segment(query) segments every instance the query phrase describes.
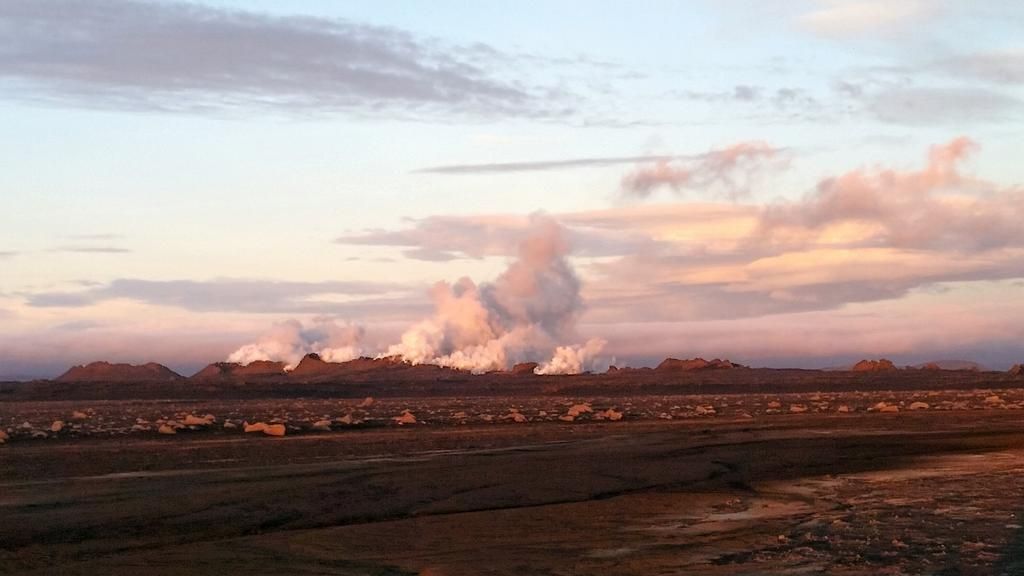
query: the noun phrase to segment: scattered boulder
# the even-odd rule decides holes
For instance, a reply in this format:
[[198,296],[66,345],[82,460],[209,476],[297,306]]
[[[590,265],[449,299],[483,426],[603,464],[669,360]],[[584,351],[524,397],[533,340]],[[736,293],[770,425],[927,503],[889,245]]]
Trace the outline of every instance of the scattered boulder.
[[372,407],[376,400],[372,397],[367,397],[356,407],[363,408],[367,408]]
[[51,424],[50,431],[54,433],[58,433],[62,431],[64,427],[64,422],[60,420],[56,420]]
[[1001,405],[1005,403],[1001,397],[997,395],[990,395],[984,399],[984,403],[987,405],[993,406],[997,405]]
[[525,423],[528,421],[527,417],[515,409],[511,409],[509,413],[503,417],[503,419],[510,420],[516,423]]
[[851,410],[849,406],[845,405],[841,405],[836,409],[837,413],[847,413],[851,412]]
[[243,425],[243,431],[246,433],[254,433],[263,432],[267,428],[267,424],[263,422],[259,422],[252,424],[245,422]]
[[318,420],[312,424],[311,428],[316,431],[323,431],[327,432],[331,431],[331,426],[332,422],[329,420]]
[[920,401],[916,401],[911,403],[907,408],[912,411],[921,410],[927,410],[931,407],[928,403]]
[[808,410],[807,406],[799,404],[791,404],[788,410],[792,413],[804,413]]
[[214,419],[212,415],[207,415],[203,417],[198,417],[190,414],[185,417],[183,424],[186,426],[208,426],[214,423]]
[[400,416],[393,417],[392,419],[396,424],[400,425],[413,424],[417,423],[416,416],[410,411],[407,409],[402,412]]
[[2,444],[6,442],[9,438],[9,436],[7,432],[2,429],[0,429],[0,444]]
[[717,412],[713,405],[707,405],[705,406],[697,406],[695,409],[695,413],[700,416],[711,416],[716,414]]
[[265,435],[273,436],[277,437],[281,437],[285,436],[286,432],[286,428],[284,424],[267,424],[262,430]]
[[1013,376],[1024,376],[1024,364],[1016,364],[1011,367],[1008,373]]
[[233,422],[229,420],[225,420],[223,424],[223,428],[226,429],[233,429],[237,428],[237,425]]
[[879,372],[894,371],[899,370],[892,361],[883,358],[878,360],[861,360],[854,365],[851,370],[855,372]]
[[89,415],[87,413],[80,411],[73,411],[71,415],[71,420],[78,421],[83,421],[89,419]]
[[895,405],[891,405],[883,401],[881,401],[869,408],[868,409],[869,412],[894,413],[899,411],[899,407]]
[[608,408],[606,411],[595,413],[595,418],[598,419],[613,421],[618,421],[622,419],[624,415],[622,412],[617,411],[613,408]]
[[157,433],[164,435],[173,435],[177,433],[175,428],[167,424],[163,424],[158,428]]
[[354,423],[354,419],[351,413],[350,413],[336,419],[337,423],[345,425],[351,425]]
[[575,404],[571,406],[568,410],[566,414],[575,418],[585,413],[592,413],[593,409],[589,403],[584,403],[580,404]]

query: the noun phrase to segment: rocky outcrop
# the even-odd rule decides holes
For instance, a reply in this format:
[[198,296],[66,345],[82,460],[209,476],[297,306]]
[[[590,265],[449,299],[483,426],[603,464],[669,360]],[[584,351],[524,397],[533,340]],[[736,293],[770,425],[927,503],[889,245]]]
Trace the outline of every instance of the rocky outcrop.
[[317,353],[310,353],[305,356],[293,370],[289,373],[289,377],[298,379],[318,377],[328,375],[342,371],[344,365],[340,363],[333,363],[324,361]]
[[510,372],[517,375],[530,375],[535,373],[535,369],[540,365],[535,362],[527,362],[515,364],[512,368]]
[[981,371],[982,367],[975,362],[963,360],[939,360],[917,365],[915,368],[923,370],[935,371],[940,370],[956,370]]
[[252,362],[246,365],[228,362],[219,362],[211,364],[193,375],[190,379],[200,381],[244,379],[249,378],[266,378],[286,375],[284,362],[261,361]]
[[857,363],[850,369],[855,372],[879,372],[894,371],[899,370],[892,361],[883,358],[878,360],[862,360]]
[[141,365],[122,364],[100,361],[81,366],[74,366],[55,380],[59,382],[170,382],[182,380],[182,376],[162,365],[155,363],[149,363]]
[[709,361],[702,358],[686,359],[666,358],[654,369],[659,372],[668,372],[721,369],[730,369],[740,367],[740,365],[732,363],[729,360],[715,359]]
[[1024,376],[1024,364],[1015,364],[1008,372],[1009,374],[1015,376]]

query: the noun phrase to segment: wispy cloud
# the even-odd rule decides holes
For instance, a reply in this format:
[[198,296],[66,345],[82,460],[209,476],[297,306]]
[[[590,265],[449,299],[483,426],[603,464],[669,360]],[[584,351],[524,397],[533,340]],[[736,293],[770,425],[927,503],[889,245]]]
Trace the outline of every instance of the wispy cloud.
[[66,236],[67,239],[75,241],[105,241],[122,239],[123,235],[112,233],[88,233],[86,234],[71,234]]
[[423,287],[401,284],[354,281],[324,282],[297,282],[238,279],[220,279],[207,281],[185,280],[159,281],[135,279],[119,279],[109,283],[77,291],[33,293],[25,295],[28,305],[35,307],[86,307],[113,300],[123,299],[158,306],[170,306],[197,312],[222,312],[310,314],[324,313],[357,316],[372,314],[386,319],[424,310],[426,305],[418,296]]
[[414,173],[440,174],[458,175],[463,174],[484,174],[547,171],[593,167],[599,167],[657,161],[693,158],[695,156],[675,155],[636,155],[632,156],[590,157],[548,160],[513,162],[470,164],[457,164],[434,166],[415,170]]
[[[917,169],[859,168],[825,178],[801,200],[768,204],[641,204],[554,216],[565,226],[576,256],[595,258],[585,266],[589,321],[610,323],[745,318],[839,308],[860,302],[876,302],[903,298],[920,290],[951,282],[992,282],[1024,276],[1024,235],[1019,234],[1019,223],[1024,217],[1024,191],[964,175],[960,168],[977,146],[967,138],[958,138],[929,150],[925,164]],[[495,215],[487,217],[449,216],[416,220],[406,229],[372,231],[339,238],[338,242],[401,247],[413,258],[509,256],[513,238],[521,233],[526,216]]]
[[1022,107],[1022,101],[999,92],[983,88],[969,87],[908,87],[884,89],[871,93],[864,100],[867,111],[883,122],[910,125],[922,125],[995,121],[1005,121],[1008,114],[1019,113]]
[[763,142],[741,142],[728,147],[712,151],[688,161],[676,161],[660,160],[650,165],[638,167],[621,179],[621,187],[624,193],[637,197],[647,197],[660,188],[666,188],[678,193],[686,188],[714,192],[733,199],[749,192],[749,184],[756,174],[771,164],[783,165],[787,162],[781,156],[782,151]]
[[54,252],[75,253],[92,254],[117,254],[132,253],[131,249],[116,246],[84,245],[66,245],[53,248],[49,251]]
[[703,165],[709,167],[722,162],[735,155],[737,159],[762,155],[778,155],[786,151],[758,142],[742,142],[727,147],[694,154],[657,154],[570,158],[527,161],[471,164],[455,164],[426,167],[414,171],[414,173],[453,175],[471,175],[550,171],[650,163],[681,163]]
[[887,31],[932,17],[936,11],[935,3],[924,0],[818,0],[818,7],[800,16],[799,23],[806,28],[818,34],[842,37]]
[[[525,215],[481,215],[477,216],[435,216],[411,220],[411,226],[398,230],[370,230],[343,235],[335,239],[336,243],[346,245],[364,245],[403,248],[405,257],[424,261],[442,261],[464,258],[506,257],[515,255],[519,241],[531,226],[532,217]],[[566,231],[566,238],[576,255],[586,257],[621,255],[638,249],[649,240],[641,236],[618,233],[612,230],[599,230],[578,226]]]
[[6,0],[0,4],[0,37],[4,37],[4,49],[0,51],[0,80],[5,81],[5,97],[100,108],[187,111],[204,111],[251,107],[269,108],[286,113],[348,111],[359,114],[415,114],[423,112],[476,115],[548,116],[562,114],[553,104],[555,91],[503,76],[498,70],[509,70],[514,59],[484,44],[453,46],[396,29],[341,20],[300,16],[282,17],[175,1],[95,0],[87,3],[71,0]]

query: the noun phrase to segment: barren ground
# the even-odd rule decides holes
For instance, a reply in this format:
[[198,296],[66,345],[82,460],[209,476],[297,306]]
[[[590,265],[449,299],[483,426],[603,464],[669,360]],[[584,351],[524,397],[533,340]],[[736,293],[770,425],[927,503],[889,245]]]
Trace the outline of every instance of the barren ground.
[[[0,449],[0,574],[223,574],[241,571],[286,574],[842,574],[1024,574],[1024,389],[1004,389],[687,395],[387,397],[361,407],[359,398],[0,401],[0,425],[11,437]],[[224,422],[283,422],[289,433],[281,439],[224,427]],[[211,425],[184,426],[187,415],[215,417]],[[581,403],[591,406],[570,422],[559,418]],[[405,409],[417,416],[415,425],[394,422]],[[312,423],[328,419],[330,431],[314,431]],[[160,424],[176,428],[176,435],[157,434]],[[598,419],[609,407],[623,419]],[[49,431],[54,419],[66,423],[58,433]]]

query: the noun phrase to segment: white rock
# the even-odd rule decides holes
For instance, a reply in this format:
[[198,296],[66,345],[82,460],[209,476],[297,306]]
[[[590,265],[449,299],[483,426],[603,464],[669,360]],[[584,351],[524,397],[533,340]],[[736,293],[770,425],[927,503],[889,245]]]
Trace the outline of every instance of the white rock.
[[400,416],[393,417],[392,420],[396,423],[400,425],[410,424],[414,424],[418,421],[415,416],[412,412],[408,410],[404,410]]
[[207,426],[213,423],[214,420],[212,416],[204,417],[197,417],[191,414],[190,414],[185,417],[184,422],[184,426]]
[[502,419],[511,420],[517,423],[524,423],[528,421],[526,416],[522,414],[517,411],[513,411],[503,417]]
[[908,409],[913,411],[918,410],[927,410],[931,407],[928,403],[920,401],[915,401],[909,405]]
[[286,427],[282,424],[270,424],[265,426],[262,430],[264,434],[271,436],[279,436],[277,437],[285,436],[286,432]]
[[311,429],[318,431],[331,431],[331,424],[332,424],[330,420],[318,420],[312,424]]
[[808,410],[805,405],[791,404],[788,410],[792,413],[804,413]]
[[569,408],[566,414],[575,418],[585,413],[592,413],[593,410],[589,403],[582,403],[573,405]]
[[237,425],[233,422],[229,420],[225,420],[222,426],[225,429],[233,429],[237,428]]

